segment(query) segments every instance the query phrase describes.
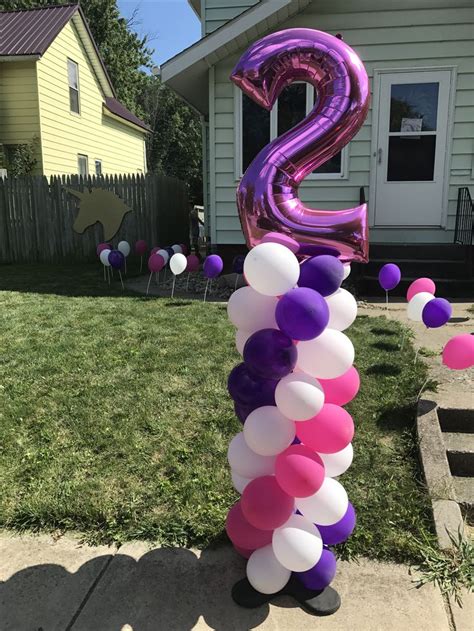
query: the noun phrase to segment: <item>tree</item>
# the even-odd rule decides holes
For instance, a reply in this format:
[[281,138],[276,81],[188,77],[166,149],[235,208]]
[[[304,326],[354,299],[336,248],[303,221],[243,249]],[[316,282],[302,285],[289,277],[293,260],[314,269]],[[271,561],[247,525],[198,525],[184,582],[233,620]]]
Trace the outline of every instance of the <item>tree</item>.
[[[85,15],[94,38],[117,93],[118,99],[139,116],[145,116],[145,112],[139,108],[140,96],[143,89],[146,75],[141,68],[151,66],[151,55],[153,51],[147,47],[147,37],[140,38],[130,27],[134,24],[121,17],[116,0],[82,0],[81,7]],[[3,10],[25,9],[64,4],[64,0],[1,0],[0,5]]]
[[148,166],[150,170],[178,178],[188,183],[190,192],[190,199],[198,204],[202,203],[202,147],[201,124],[199,116],[157,77],[148,76],[146,80],[141,99],[141,106],[148,114],[148,119],[153,131],[148,138],[147,147],[147,156]]

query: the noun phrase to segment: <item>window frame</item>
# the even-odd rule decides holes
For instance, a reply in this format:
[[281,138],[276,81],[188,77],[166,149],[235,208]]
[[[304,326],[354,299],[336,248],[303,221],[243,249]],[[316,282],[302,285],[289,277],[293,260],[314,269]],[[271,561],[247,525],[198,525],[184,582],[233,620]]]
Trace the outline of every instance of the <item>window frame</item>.
[[[86,154],[82,154],[78,153],[77,156],[78,171],[78,175],[84,177],[88,177],[89,175],[89,162],[88,155]],[[86,164],[86,173],[82,175],[80,168],[80,162],[81,158],[85,158]]]
[[[240,181],[243,175],[243,121],[242,108],[243,92],[236,86],[234,86],[234,160],[234,175],[236,181]],[[349,176],[348,166],[349,144],[342,149],[341,162],[341,169],[339,173],[311,173],[306,177],[304,181],[319,180],[347,180]],[[278,98],[270,113],[270,142],[277,138],[278,116]],[[294,82],[297,83],[305,83],[307,87],[306,92],[306,117],[314,106],[314,86],[305,82]]]
[[[103,174],[102,163],[103,163],[102,159],[95,158],[94,161],[94,172],[96,176],[102,176]],[[97,164],[100,164],[100,173],[97,172]]]
[[[75,116],[81,116],[80,90],[79,66],[78,62],[77,62],[72,59],[68,57],[67,60],[67,78],[68,86],[69,108],[69,113]],[[69,68],[69,64],[74,64],[76,69],[77,85],[77,89],[70,85]],[[77,112],[71,108],[71,95],[70,90],[77,90],[77,96],[78,110]]]

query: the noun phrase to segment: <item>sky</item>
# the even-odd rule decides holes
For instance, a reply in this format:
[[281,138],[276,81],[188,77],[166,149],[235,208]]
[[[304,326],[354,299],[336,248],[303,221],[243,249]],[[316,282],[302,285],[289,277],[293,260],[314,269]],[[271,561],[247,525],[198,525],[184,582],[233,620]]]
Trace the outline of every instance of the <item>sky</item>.
[[199,20],[186,0],[118,0],[118,5],[122,15],[127,19],[132,15],[134,9],[138,9],[137,22],[132,28],[141,36],[148,34],[151,39],[149,46],[155,49],[153,57],[156,64],[160,66],[164,62],[201,38],[201,28]]

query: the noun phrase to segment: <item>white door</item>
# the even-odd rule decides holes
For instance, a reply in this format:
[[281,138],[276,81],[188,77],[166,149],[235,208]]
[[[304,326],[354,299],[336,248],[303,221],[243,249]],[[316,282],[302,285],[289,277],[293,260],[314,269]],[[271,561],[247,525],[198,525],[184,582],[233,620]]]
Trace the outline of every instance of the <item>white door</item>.
[[416,71],[380,74],[378,136],[376,159],[375,226],[440,226],[442,222],[443,200],[443,186],[445,170],[449,100],[451,71]]

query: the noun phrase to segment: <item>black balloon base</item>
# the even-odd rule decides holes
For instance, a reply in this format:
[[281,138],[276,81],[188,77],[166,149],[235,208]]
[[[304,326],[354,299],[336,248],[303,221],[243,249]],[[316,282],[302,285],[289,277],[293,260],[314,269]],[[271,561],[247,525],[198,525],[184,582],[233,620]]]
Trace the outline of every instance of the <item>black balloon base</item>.
[[334,614],[340,607],[341,603],[340,597],[336,590],[331,587],[327,587],[321,591],[310,590],[305,588],[293,575],[285,587],[275,594],[263,594],[254,589],[246,578],[241,580],[235,584],[232,590],[232,598],[238,605],[247,608],[257,608],[269,603],[275,598],[279,596],[286,595],[295,599],[305,611],[316,616],[326,616]]

